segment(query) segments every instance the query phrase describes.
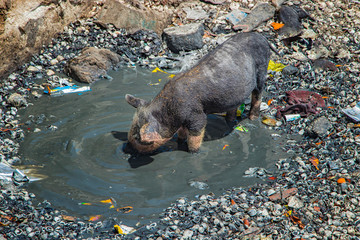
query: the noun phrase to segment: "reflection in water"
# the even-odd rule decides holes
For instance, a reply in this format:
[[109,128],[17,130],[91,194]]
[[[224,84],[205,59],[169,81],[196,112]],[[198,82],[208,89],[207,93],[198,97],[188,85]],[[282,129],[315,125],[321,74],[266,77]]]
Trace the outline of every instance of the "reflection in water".
[[[22,111],[23,116],[34,115],[35,119],[42,114],[46,116],[42,123],[29,125],[30,130],[20,148],[24,164],[42,166],[35,171],[48,177],[44,180],[32,183],[29,189],[41,199],[47,199],[56,206],[68,210],[74,214],[86,216],[100,214],[107,216],[115,216],[130,224],[142,219],[148,221],[178,197],[185,196],[192,198],[197,194],[212,192],[219,194],[231,186],[245,186],[260,180],[242,177],[245,170],[251,167],[268,167],[279,158],[273,151],[278,149],[279,143],[274,143],[270,137],[271,131],[267,129],[258,121],[251,122],[254,127],[250,128],[248,133],[239,133],[230,132],[231,127],[221,116],[209,115],[204,141],[199,153],[191,154],[185,151],[186,145],[178,145],[175,138],[150,155],[140,155],[129,150],[126,142],[134,111],[125,101],[124,96],[128,93],[150,100],[162,87],[146,84],[165,77],[160,73],[152,73],[148,70],[138,69],[124,69],[118,72],[112,72],[113,81],[103,80],[91,85],[92,91],[81,95],[71,94],[55,98],[45,96],[39,99],[34,99],[34,105]],[[116,200],[118,207],[131,205],[135,208],[131,213],[123,214],[101,205],[87,206],[78,204],[82,202],[97,202],[111,197]],[[211,187],[206,190],[200,190],[189,186],[190,179],[205,182]],[[58,127],[56,131],[48,130],[50,125]],[[249,119],[241,120],[242,124],[250,123]],[[34,132],[34,128],[40,128],[42,132]],[[224,144],[229,146],[223,150]]]

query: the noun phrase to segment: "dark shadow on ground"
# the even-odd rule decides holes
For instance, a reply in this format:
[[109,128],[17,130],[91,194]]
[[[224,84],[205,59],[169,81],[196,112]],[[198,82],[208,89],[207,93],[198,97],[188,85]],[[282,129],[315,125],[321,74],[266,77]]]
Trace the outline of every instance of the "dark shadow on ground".
[[[163,146],[151,153],[147,154],[140,154],[128,143],[127,132],[111,131],[113,137],[123,142],[123,152],[130,155],[128,161],[132,169],[133,168],[137,168],[149,164],[154,161],[153,156],[163,152],[174,151],[188,151],[186,140],[185,142],[177,142],[177,136],[175,135],[173,139],[168,142]],[[224,117],[212,114],[208,115],[206,128],[204,137],[204,141],[210,141],[222,138],[230,134],[237,121],[231,122],[227,122]]]

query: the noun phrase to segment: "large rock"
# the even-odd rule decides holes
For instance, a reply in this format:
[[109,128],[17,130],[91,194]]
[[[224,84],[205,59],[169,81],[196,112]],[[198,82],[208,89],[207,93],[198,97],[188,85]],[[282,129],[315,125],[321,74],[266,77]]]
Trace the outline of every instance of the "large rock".
[[124,28],[130,31],[136,32],[134,31],[141,29],[145,29],[152,30],[156,32],[160,35],[165,27],[171,22],[171,16],[172,12],[168,11],[159,12],[159,11],[152,10],[138,4],[131,4],[138,6],[135,7],[121,3],[115,0],[107,0],[103,5],[107,7],[102,7],[96,15],[98,20],[104,23],[110,23],[114,24],[118,28]]
[[275,11],[275,7],[270,4],[266,3],[260,3],[254,7],[251,11],[239,24],[234,26],[233,29],[236,30],[241,30],[244,32],[249,32],[251,31],[264,22],[268,20],[273,17],[274,17]]
[[197,49],[202,48],[203,44],[202,38],[204,34],[204,26],[200,23],[194,23],[190,24],[184,25],[177,27],[172,27],[164,29],[163,35],[169,49],[174,52],[177,53],[181,51],[188,51]]
[[94,47],[87,47],[82,50],[79,56],[76,57],[68,62],[65,67],[65,73],[77,81],[87,83],[91,83],[98,80],[102,77],[107,75],[107,71],[118,64],[121,60],[121,56],[106,49],[98,49]]
[[287,6],[282,6],[280,9],[279,14],[279,18],[280,22],[284,23],[283,27],[279,29],[279,34],[283,35],[288,38],[297,36],[297,35],[301,34],[302,30],[302,27],[299,15],[297,11],[291,7]]
[[87,17],[91,15],[91,9],[96,5],[96,1],[82,1],[34,0],[0,0],[0,76],[4,75],[22,64],[26,61],[44,45],[48,43],[52,37],[54,37],[57,32],[62,31],[64,26],[77,19],[81,16]]
[[[162,12],[151,9],[147,9],[138,1],[102,0],[104,1],[92,0],[70,0],[66,1],[56,0],[0,0],[0,77],[5,75],[14,70],[30,59],[32,55],[36,53],[45,45],[49,43],[52,38],[66,26],[70,23],[82,18],[95,17],[102,23],[112,23],[117,27],[129,30],[142,29],[146,29],[155,30],[158,34],[166,27],[170,19],[171,11],[164,7]],[[169,1],[174,4],[178,1]],[[135,2],[131,5],[129,2]]]

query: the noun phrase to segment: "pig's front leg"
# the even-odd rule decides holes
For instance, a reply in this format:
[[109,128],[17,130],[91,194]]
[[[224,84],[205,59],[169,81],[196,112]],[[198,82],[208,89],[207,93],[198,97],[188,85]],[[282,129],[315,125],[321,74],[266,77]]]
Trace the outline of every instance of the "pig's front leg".
[[205,127],[199,132],[201,133],[194,133],[190,134],[189,130],[187,128],[183,127],[182,127],[177,131],[178,137],[177,141],[178,143],[179,149],[185,150],[185,148],[183,149],[186,139],[187,141],[187,151],[191,152],[193,153],[198,151],[202,143],[205,131]]
[[194,134],[189,133],[188,138],[188,146],[189,152],[193,153],[198,152],[202,143],[205,131],[205,126],[200,132],[193,135]]
[[203,113],[204,114],[199,114],[195,115],[191,121],[187,130],[187,134],[188,148],[189,152],[195,153],[199,150],[202,143],[205,131],[206,121],[207,116]]

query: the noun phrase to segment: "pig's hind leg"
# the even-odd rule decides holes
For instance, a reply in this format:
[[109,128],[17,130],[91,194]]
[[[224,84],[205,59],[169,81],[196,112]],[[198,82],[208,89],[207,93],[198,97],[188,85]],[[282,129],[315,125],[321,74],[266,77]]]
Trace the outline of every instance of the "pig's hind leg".
[[[250,120],[254,120],[258,118],[260,114],[260,109],[262,94],[262,92],[266,78],[267,70],[267,64],[263,64],[262,66],[259,66],[259,70],[258,70],[256,78],[256,82],[257,86],[255,88],[252,92],[251,103],[250,113],[249,116]],[[264,62],[268,63],[268,59]]]
[[252,92],[251,103],[251,105],[249,117],[250,120],[254,120],[258,118],[260,114],[261,94],[262,95],[260,91],[256,89],[255,88]]

